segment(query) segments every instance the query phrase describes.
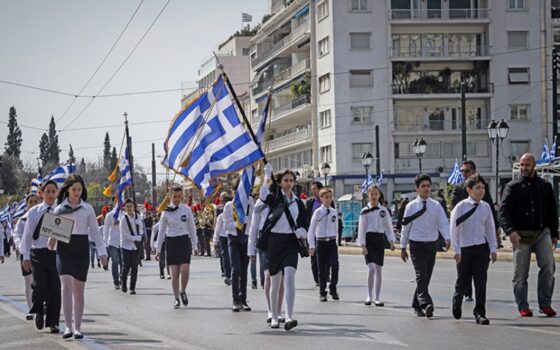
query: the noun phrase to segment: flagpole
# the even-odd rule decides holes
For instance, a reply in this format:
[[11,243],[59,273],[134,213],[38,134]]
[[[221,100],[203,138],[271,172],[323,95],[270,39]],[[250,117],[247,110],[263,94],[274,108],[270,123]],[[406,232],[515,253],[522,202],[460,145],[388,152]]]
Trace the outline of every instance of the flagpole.
[[[132,196],[135,206],[137,205],[134,184],[134,176],[133,165],[132,144],[130,136],[129,131],[127,116],[128,116],[127,112],[124,112],[125,124],[125,131],[126,143],[129,153],[129,164],[131,179],[131,184]],[[125,156],[126,158],[126,154],[125,152]]]
[[257,145],[263,154],[263,161],[266,165],[268,162],[261,147],[257,141],[256,137],[253,131],[252,127],[238,98],[226,73],[225,72],[223,64],[222,65],[219,59],[214,51],[213,53],[218,63],[218,67],[222,72],[222,74],[227,85],[242,116],[248,130],[253,140]]

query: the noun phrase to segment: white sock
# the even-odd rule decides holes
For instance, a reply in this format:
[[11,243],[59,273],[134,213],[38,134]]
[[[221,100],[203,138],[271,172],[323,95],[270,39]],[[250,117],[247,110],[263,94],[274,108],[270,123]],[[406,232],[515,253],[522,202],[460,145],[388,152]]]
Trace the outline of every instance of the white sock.
[[282,274],[283,273],[279,272],[275,275],[270,276],[271,287],[270,288],[270,297],[269,295],[271,308],[270,310],[272,315],[272,320],[274,323],[278,323],[278,319],[279,315],[278,316],[279,293],[280,287],[282,280]]
[[372,264],[374,265],[375,283],[375,289],[376,301],[380,301],[380,296],[382,281],[382,266],[376,265],[378,264]]
[[33,281],[33,277],[32,274],[24,276],[25,291],[26,299],[26,301],[28,306],[28,310],[31,309],[32,305],[33,305],[32,300],[32,288],[31,286]]
[[295,301],[295,277],[296,269],[292,267],[284,267],[284,286],[285,290],[286,310],[286,319],[287,321],[292,319]]
[[367,264],[368,270],[368,281],[367,296],[366,301],[370,301],[371,302],[373,298],[372,294],[374,283],[374,263],[369,263]]

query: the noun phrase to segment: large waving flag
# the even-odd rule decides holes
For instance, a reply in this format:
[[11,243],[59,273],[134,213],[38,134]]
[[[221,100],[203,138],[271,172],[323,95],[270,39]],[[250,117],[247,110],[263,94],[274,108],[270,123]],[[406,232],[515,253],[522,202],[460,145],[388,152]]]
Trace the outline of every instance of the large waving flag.
[[545,138],[545,142],[543,146],[543,150],[541,154],[541,160],[548,160],[550,157],[549,149],[548,148],[547,141]]
[[361,189],[362,193],[366,194],[370,186],[371,187],[373,183],[373,176],[372,178],[371,174],[368,174],[366,179],[364,181],[361,186]]
[[464,178],[462,174],[459,169],[459,165],[456,159],[455,162],[453,170],[449,175],[447,180],[448,184],[454,185],[462,183],[464,180]]
[[42,180],[44,181],[51,180],[57,183],[57,184],[60,188],[71,173],[72,174],[76,172],[76,168],[74,164],[70,163],[63,166],[58,167],[47,174],[47,176]]
[[[240,178],[240,182],[235,195],[233,204],[240,224],[246,224],[246,215],[248,211],[248,206],[249,204],[248,199],[251,193],[255,180],[255,176],[256,166],[250,166],[252,167],[245,168],[242,173]],[[269,112],[271,100],[271,95],[270,93],[260,119],[255,137],[258,144],[261,146],[265,136],[266,124]]]
[[377,180],[376,184],[379,188],[381,186],[383,179],[383,172],[381,172],[381,173]]
[[191,180],[203,193],[205,197],[209,197],[216,189],[216,178],[221,175],[238,171],[264,158],[264,154],[244,128],[240,121],[222,76],[220,76],[210,89],[204,93],[175,117],[171,124],[164,147],[166,153],[163,162],[164,166],[182,174]]
[[30,193],[36,195],[37,195],[39,188],[43,180],[41,177],[36,178],[32,179],[31,184],[31,188]]
[[124,204],[125,197],[124,199],[125,192],[128,186],[132,185],[132,176],[130,166],[130,154],[129,149],[127,144],[125,147],[124,157],[121,159],[120,168],[120,181],[117,190],[118,205],[113,218],[118,219],[120,213],[120,209]]
[[17,204],[16,208],[12,216],[12,221],[14,221],[17,219],[22,218],[26,211],[26,198],[24,198],[18,203]]
[[0,210],[0,222],[4,222],[5,221],[10,222],[10,206],[8,203],[5,207]]

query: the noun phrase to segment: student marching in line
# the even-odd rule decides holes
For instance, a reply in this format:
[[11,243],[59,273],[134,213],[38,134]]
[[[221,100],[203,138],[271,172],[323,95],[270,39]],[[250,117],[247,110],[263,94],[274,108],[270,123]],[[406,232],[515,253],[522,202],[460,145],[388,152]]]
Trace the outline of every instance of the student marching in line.
[[197,247],[197,233],[192,210],[186,205],[182,203],[183,192],[181,187],[172,187],[170,195],[171,205],[166,208],[161,217],[156,249],[156,260],[160,260],[164,239],[165,241],[165,254],[166,262],[170,269],[172,288],[175,300],[174,305],[175,310],[180,308],[180,300],[186,307],[188,304],[188,299],[186,293],[186,289],[189,278],[191,257],[193,253],[197,255],[197,249],[193,251],[193,247]]
[[263,241],[264,234],[268,236],[265,247],[267,253],[269,270],[271,277],[271,289],[270,294],[272,317],[270,328],[279,328],[279,319],[278,310],[279,292],[282,279],[284,280],[286,307],[286,322],[283,329],[289,330],[297,326],[298,322],[293,317],[295,298],[295,278],[298,262],[299,243],[297,239],[307,239],[307,232],[305,228],[308,224],[304,204],[293,191],[296,179],[295,173],[290,170],[284,170],[276,175],[276,181],[270,186],[268,182],[272,175],[272,166],[268,163],[265,167],[265,180],[260,190],[260,199],[270,207],[270,213],[264,226],[260,241]]
[[[391,220],[391,216],[387,209],[380,202],[380,198],[384,198],[381,190],[377,185],[373,184],[368,190],[369,205],[362,209],[359,219],[358,226],[358,244],[362,247],[362,251],[368,268],[368,283],[367,296],[364,304],[368,306],[372,304],[372,299],[376,306],[384,306],[384,304],[380,299],[382,280],[382,267],[384,263],[385,245],[385,238],[389,241],[391,250],[395,250],[394,239],[395,239]],[[373,289],[375,285],[375,299],[373,299]]]
[[48,248],[48,237],[40,234],[41,225],[45,214],[53,211],[58,193],[58,186],[54,181],[50,180],[41,183],[40,192],[44,202],[30,208],[26,214],[19,249],[23,258],[22,269],[33,273],[33,280],[32,305],[29,310],[29,314],[35,314],[35,326],[40,331],[44,326],[49,327],[51,333],[58,333],[61,304],[61,286],[56,264],[56,252]]
[[[152,229],[152,234],[150,239],[150,243],[152,254],[156,254],[157,248],[157,242],[160,232],[160,214],[157,214],[154,218]],[[158,262],[159,269],[160,275],[160,279],[166,279],[165,271],[167,271],[167,279],[171,279],[171,276],[168,265],[166,265],[165,246],[165,237],[162,244],[162,245],[160,258]]]
[[457,280],[453,297],[452,313],[456,319],[460,319],[462,315],[462,305],[464,290],[474,279],[475,293],[475,306],[473,313],[477,324],[488,325],[489,321],[486,317],[486,311],[485,307],[486,295],[487,272],[489,265],[489,255],[493,264],[497,258],[497,241],[495,231],[495,223],[492,213],[492,209],[488,203],[482,200],[485,194],[486,182],[476,173],[469,177],[465,183],[469,197],[461,201],[456,205],[451,214],[450,231],[452,245],[455,252],[454,258],[457,264]]
[[336,210],[331,208],[333,196],[332,188],[322,188],[319,192],[319,197],[321,201],[322,205],[314,211],[311,219],[307,238],[309,246],[309,254],[311,258],[316,258],[317,262],[318,276],[320,288],[320,302],[327,302],[327,291],[326,293],[327,280],[330,268],[330,276],[329,293],[334,300],[339,300],[337,289],[339,267],[338,246],[338,216]]
[[142,250],[142,237],[144,233],[144,229],[143,220],[136,213],[136,206],[132,199],[127,199],[125,202],[125,214],[121,217],[119,226],[120,234],[120,240],[122,255],[123,265],[121,277],[121,289],[123,293],[127,293],[127,279],[130,270],[130,294],[132,295],[136,294],[135,290],[138,272],[139,255]]
[[[227,234],[224,227],[223,222],[223,212],[216,216],[216,223],[215,223],[213,240],[215,248],[215,250],[219,250],[220,252],[221,265],[223,270],[224,276],[224,283],[229,286],[231,283],[231,267],[228,249],[227,244]],[[231,198],[229,196],[225,196],[225,201],[231,201]]]
[[114,218],[118,208],[118,201],[117,197],[113,197],[114,208],[106,214],[104,221],[103,230],[104,241],[111,263],[111,269],[115,291],[120,289],[120,285],[122,266],[122,261],[121,248],[119,223],[123,214],[119,209],[119,214],[117,218]]
[[54,248],[56,244],[57,257],[56,262],[62,286],[62,305],[66,328],[62,339],[70,338],[73,334],[74,339],[82,339],[81,326],[84,309],[84,292],[89,266],[89,237],[95,242],[103,268],[107,266],[107,252],[100,232],[97,225],[96,215],[92,206],[86,202],[87,198],[87,192],[85,184],[81,176],[77,174],[72,174],[65,181],[58,196],[58,204],[53,213],[74,221],[71,236],[69,243],[60,242],[49,238],[49,245]]
[[[23,263],[23,258],[21,246],[21,238],[23,234],[25,225],[27,218],[27,213],[31,208],[39,203],[39,198],[37,195],[31,194],[25,198],[26,204],[26,213],[18,220],[12,233],[12,237],[14,246],[20,253],[20,263]],[[21,272],[24,279],[24,286],[27,305],[30,310],[32,306],[32,287],[33,277],[31,269],[27,271],[21,265]],[[29,314],[25,316],[28,321],[33,319],[33,314]]]
[[[254,209],[250,228],[248,244],[248,255],[252,261],[256,261],[257,250],[256,245],[259,238],[269,213],[269,208],[262,200],[257,199]],[[268,313],[267,318],[267,323],[271,323],[273,314],[271,310],[270,294],[271,286],[271,277],[269,271],[267,253],[266,251],[259,249],[258,252],[260,264],[264,272],[264,290]],[[277,313],[279,316],[279,323],[284,323],[285,321],[284,317],[282,317],[282,307],[284,296],[284,283],[282,279],[279,289],[277,307]]]

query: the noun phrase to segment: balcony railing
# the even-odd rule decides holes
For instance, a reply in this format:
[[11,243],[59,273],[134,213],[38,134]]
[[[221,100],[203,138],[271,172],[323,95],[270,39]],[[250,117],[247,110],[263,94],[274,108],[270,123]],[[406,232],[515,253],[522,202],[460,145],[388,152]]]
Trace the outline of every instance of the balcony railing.
[[[461,131],[462,127],[460,117],[455,120],[447,120],[439,118],[434,119],[426,118],[421,118],[423,117],[413,119],[409,118],[400,118],[397,116],[394,121],[395,132],[427,132],[431,131],[438,132],[444,131],[453,132]],[[488,125],[490,121],[488,117],[472,116],[467,116],[467,120],[466,127],[467,131],[486,131]]]
[[[392,92],[394,95],[413,94],[461,94],[461,85],[447,86],[440,84],[432,84],[428,85],[416,84],[413,82],[408,86],[404,86],[393,84],[392,87]],[[484,84],[476,83],[466,84],[466,93],[494,93],[494,87],[493,83]]]
[[305,95],[300,97],[299,97],[281,105],[273,107],[273,110],[272,119],[275,119],[280,116],[289,111],[297,108],[303,105],[311,103],[311,99],[310,95]]
[[285,80],[292,78],[310,68],[310,59],[305,59],[292,66],[287,68],[271,78],[265,81],[259,83],[253,90],[253,94],[257,94],[271,87],[273,82],[276,85],[278,85]]
[[457,57],[459,58],[478,57],[487,56],[489,53],[489,46],[455,45],[448,45],[444,46],[436,47],[423,46],[416,48],[410,48],[406,47],[402,48],[394,47],[391,49],[392,53],[392,57],[399,58],[404,58],[408,57],[413,58],[447,57],[453,58]]
[[263,62],[271,57],[283,48],[287,46],[293,41],[297,39],[302,35],[310,30],[309,21],[305,21],[303,24],[293,29],[291,33],[286,36],[276,43],[269,49],[263,53],[258,53],[258,57],[252,60],[252,65],[253,67]]
[[485,20],[490,18],[490,9],[480,8],[468,8],[466,9],[394,9],[390,10],[390,20],[397,21],[401,20],[406,21],[412,20],[429,21],[454,20]]
[[312,136],[310,127],[284,136],[283,136],[269,141],[269,149],[272,151],[293,144],[306,141],[311,141]]

